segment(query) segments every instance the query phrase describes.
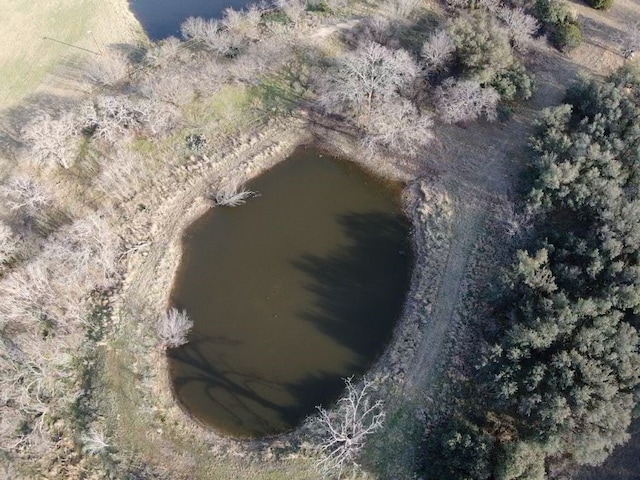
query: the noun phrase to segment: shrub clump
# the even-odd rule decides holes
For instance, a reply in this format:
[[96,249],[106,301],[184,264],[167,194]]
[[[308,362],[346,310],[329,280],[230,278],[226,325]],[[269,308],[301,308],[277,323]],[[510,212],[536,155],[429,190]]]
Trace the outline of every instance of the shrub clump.
[[588,4],[595,9],[602,10],[608,10],[613,4],[613,0],[588,0]]

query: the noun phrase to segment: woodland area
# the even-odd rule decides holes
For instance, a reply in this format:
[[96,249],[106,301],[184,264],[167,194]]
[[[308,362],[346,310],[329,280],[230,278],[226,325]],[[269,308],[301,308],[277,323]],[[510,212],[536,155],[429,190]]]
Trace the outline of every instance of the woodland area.
[[542,112],[531,145],[536,153],[528,181],[531,185],[520,219],[527,226],[514,265],[510,268],[499,291],[495,293],[495,319],[487,325],[484,354],[478,370],[466,380],[467,399],[428,442],[427,478],[519,478],[542,479],[578,464],[599,465],[613,449],[628,440],[628,429],[638,402],[640,379],[640,357],[638,332],[639,284],[638,154],[640,102],[640,71],[635,67],[626,67],[612,75],[604,85],[587,79],[569,89],[563,105]]
[[[184,478],[160,467],[119,445],[105,386],[109,360],[137,327],[128,371],[139,385],[144,404],[135,405],[158,433],[171,429],[152,365],[164,350],[184,343],[191,322],[182,312],[125,301],[132,269],[154,242],[152,220],[136,221],[191,185],[202,169],[212,168],[217,176],[204,195],[209,206],[242,204],[247,194],[242,185],[255,174],[242,163],[228,168],[221,157],[257,139],[272,126],[300,121],[339,133],[362,154],[394,164],[423,167],[440,143],[439,126],[455,125],[471,130],[476,122],[508,122],[535,92],[536,82],[527,54],[548,41],[562,53],[578,47],[584,38],[576,15],[563,0],[455,0],[427,7],[417,0],[395,0],[382,5],[340,1],[281,0],[274,5],[227,11],[221,20],[188,19],[182,26],[182,38],[110,49],[73,72],[84,93],[76,97],[38,98],[5,114],[6,126],[0,136],[1,153],[12,162],[0,185],[0,460],[9,478]],[[600,465],[617,445],[624,444],[640,395],[640,342],[637,332],[640,309],[640,171],[640,71],[631,62],[604,81],[584,79],[569,89],[562,105],[541,112],[534,131],[521,208],[513,210],[509,233],[519,249],[503,280],[486,293],[493,314],[484,323],[481,345],[465,360],[474,366],[452,382],[456,397],[448,414],[429,417],[420,436],[418,468],[405,474],[437,479],[541,479],[568,476],[577,465]],[[357,472],[365,438],[379,430],[385,419],[381,390],[366,380],[359,386],[347,380],[347,395],[328,411],[322,408],[284,452],[312,459],[302,467],[322,477]],[[619,40],[620,55],[628,59],[640,48],[640,35],[633,25]],[[281,478],[302,477],[286,469]],[[337,27],[338,21],[355,20],[347,27]],[[594,2],[594,8],[607,8],[610,3]],[[407,184],[425,180],[417,174]]]

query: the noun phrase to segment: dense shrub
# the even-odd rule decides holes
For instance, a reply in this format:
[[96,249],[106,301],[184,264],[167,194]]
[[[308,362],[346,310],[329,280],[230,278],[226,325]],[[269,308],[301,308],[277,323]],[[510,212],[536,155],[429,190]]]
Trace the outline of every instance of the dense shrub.
[[545,30],[551,35],[552,41],[555,47],[561,50],[566,51],[571,50],[577,47],[582,43],[583,39],[582,33],[578,23],[571,14],[566,3],[562,0],[536,0],[533,10],[536,16],[544,26]]
[[594,8],[595,9],[602,10],[606,10],[610,8],[613,4],[613,0],[588,0],[588,4]]
[[[636,197],[640,187],[640,125],[640,69],[629,65],[609,78],[605,84],[584,80],[569,90],[565,105],[543,112],[531,144],[537,153],[531,172],[532,187],[527,200],[527,210],[535,215],[535,234],[529,237],[506,276],[494,306],[494,319],[486,333],[486,348],[477,375],[473,380],[474,390],[446,424],[452,426],[435,433],[440,441],[427,440],[426,470],[446,478],[545,479],[545,466],[550,458],[581,465],[600,465],[616,446],[626,443],[634,409],[640,399],[640,258],[640,200]],[[488,423],[459,422],[463,419],[493,418]]]
[[557,26],[555,29],[553,37],[554,43],[559,50],[568,51],[573,50],[582,44],[583,40],[583,35],[577,23],[569,22],[571,23],[563,23]]

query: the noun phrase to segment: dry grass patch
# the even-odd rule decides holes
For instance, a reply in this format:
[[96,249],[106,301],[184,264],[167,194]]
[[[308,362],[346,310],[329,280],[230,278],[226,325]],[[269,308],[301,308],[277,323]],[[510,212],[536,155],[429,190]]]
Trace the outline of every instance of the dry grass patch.
[[[0,31],[0,68],[3,80],[0,84],[0,110],[15,106],[27,95],[36,91],[61,61],[91,58],[111,44],[131,42],[143,37],[142,29],[129,9],[127,0],[41,0],[37,2],[26,0],[5,0],[0,3],[0,16],[3,22],[3,27]],[[80,48],[74,48],[58,42],[64,42]]]

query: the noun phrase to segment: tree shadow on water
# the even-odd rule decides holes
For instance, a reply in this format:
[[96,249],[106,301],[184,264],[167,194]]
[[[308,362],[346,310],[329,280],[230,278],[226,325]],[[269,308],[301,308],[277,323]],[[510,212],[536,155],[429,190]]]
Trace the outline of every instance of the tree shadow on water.
[[353,352],[360,360],[356,374],[361,373],[380,353],[389,339],[396,321],[400,314],[408,288],[413,260],[411,243],[409,238],[410,224],[407,219],[399,215],[376,212],[344,214],[338,220],[350,240],[348,245],[337,249],[325,256],[307,255],[294,261],[294,265],[305,273],[310,280],[307,287],[316,297],[314,308],[301,313],[301,317],[311,322],[322,332]]
[[[293,428],[314,411],[317,404],[334,399],[343,386],[342,377],[323,372],[311,374],[304,379],[293,384],[275,382],[239,371],[217,357],[214,362],[208,353],[218,345],[232,346],[240,342],[225,339],[196,336],[187,345],[169,351],[172,385],[175,396],[185,409],[200,421],[235,437],[248,438],[281,433]],[[284,397],[272,395],[274,391],[285,393]],[[200,384],[196,394],[191,389],[196,384]]]
[[315,411],[315,405],[333,402],[344,388],[343,377],[361,374],[379,354],[390,337],[396,320],[400,313],[410,279],[412,256],[408,221],[398,215],[372,212],[343,215],[338,219],[349,240],[324,256],[305,255],[293,261],[293,265],[304,272],[308,280],[305,286],[313,294],[314,302],[300,314],[301,321],[307,321],[336,344],[351,351],[339,372],[319,364],[301,378],[274,381],[252,372],[251,366],[230,364],[223,351],[243,347],[242,342],[194,333],[189,343],[168,353],[171,363],[171,377],[176,398],[192,414],[201,421],[235,437],[252,437],[281,433],[294,427]]

